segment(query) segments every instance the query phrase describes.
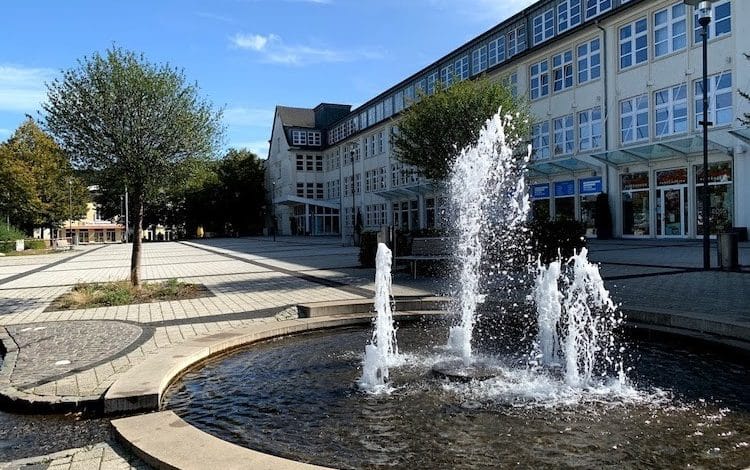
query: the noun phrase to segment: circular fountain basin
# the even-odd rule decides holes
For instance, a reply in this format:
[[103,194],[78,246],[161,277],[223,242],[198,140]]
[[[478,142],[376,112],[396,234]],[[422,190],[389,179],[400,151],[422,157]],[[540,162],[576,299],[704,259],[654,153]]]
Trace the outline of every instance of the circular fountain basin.
[[363,347],[371,333],[365,329],[347,329],[306,334],[265,342],[209,362],[188,373],[167,391],[165,405],[195,427],[237,445],[300,461],[340,468],[472,468],[517,465],[540,467],[582,466],[587,468],[612,466],[683,467],[689,464],[713,468],[746,466],[750,459],[750,372],[747,366],[710,353],[673,345],[632,339],[633,386],[619,389],[609,384],[579,388],[568,387],[554,371],[531,374],[519,366],[520,356],[509,352],[495,356],[507,365],[501,375],[481,381],[453,382],[433,377],[433,367],[450,356],[431,345],[447,339],[446,328],[420,325],[399,328],[399,348],[406,358],[403,366],[390,368],[394,391],[389,395],[370,395],[359,390],[355,384],[359,376]]
[[482,381],[502,377],[502,369],[492,362],[484,360],[475,360],[468,364],[463,359],[454,359],[440,362],[436,364],[432,367],[432,373],[437,377],[452,381],[461,382]]

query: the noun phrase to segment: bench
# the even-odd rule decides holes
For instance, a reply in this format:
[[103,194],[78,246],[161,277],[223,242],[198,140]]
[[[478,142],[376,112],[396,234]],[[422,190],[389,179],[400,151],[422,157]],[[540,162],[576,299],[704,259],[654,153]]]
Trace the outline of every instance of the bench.
[[407,256],[399,256],[395,257],[396,260],[409,261],[411,266],[411,270],[414,278],[417,278],[417,263],[420,261],[439,261],[452,259],[453,255],[453,242],[452,238],[434,237],[428,238],[413,238],[411,248],[411,254]]
[[74,247],[69,243],[67,239],[63,238],[61,239],[56,239],[55,242],[54,247],[56,250],[71,249]]

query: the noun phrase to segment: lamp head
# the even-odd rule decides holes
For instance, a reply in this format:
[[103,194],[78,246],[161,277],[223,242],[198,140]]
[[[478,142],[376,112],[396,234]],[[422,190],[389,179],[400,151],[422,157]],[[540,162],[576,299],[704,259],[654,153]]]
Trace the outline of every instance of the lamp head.
[[698,12],[698,19],[700,23],[703,27],[705,22],[706,26],[711,21],[712,17],[712,11],[711,6],[712,0],[682,0],[687,5],[692,6],[696,8]]

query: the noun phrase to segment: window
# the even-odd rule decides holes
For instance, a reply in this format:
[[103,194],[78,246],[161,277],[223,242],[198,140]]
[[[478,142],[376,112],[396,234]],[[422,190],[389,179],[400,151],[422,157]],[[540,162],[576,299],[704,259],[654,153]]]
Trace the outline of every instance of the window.
[[581,22],[581,0],[564,0],[557,6],[557,14],[558,28],[559,32],[563,32],[580,24]]
[[648,95],[642,95],[640,96],[620,101],[620,122],[621,142],[624,144],[649,139],[649,120]]
[[577,47],[578,82],[580,84],[600,78],[601,69],[600,48],[600,40],[596,38]]
[[602,130],[601,107],[597,107],[578,113],[579,150],[589,150],[601,147],[602,139]]
[[555,119],[553,122],[554,130],[554,156],[573,154],[574,144],[574,119],[572,114]]
[[[708,78],[708,101],[709,105],[708,110],[709,114],[707,119],[716,126],[732,123],[733,119],[732,98],[732,79],[731,72],[725,72],[718,75],[715,75]],[[701,79],[694,82],[695,100],[696,128],[700,128],[703,117],[703,84]]]
[[355,176],[355,194],[360,194],[362,191],[362,174],[358,172]]
[[375,156],[376,144],[375,138],[376,138],[375,134],[372,134],[369,140],[370,156]]
[[526,33],[524,25],[520,25],[507,33],[507,57],[509,58],[525,50],[526,46]]
[[517,97],[518,91],[518,75],[514,72],[506,77],[503,81],[504,85],[509,89],[514,97]]
[[307,139],[308,145],[316,146],[320,146],[321,144],[321,133],[318,131],[312,131],[307,133]]
[[554,8],[551,8],[533,17],[532,23],[533,27],[533,40],[535,46],[554,36],[555,29],[554,26]]
[[382,154],[385,150],[385,131],[380,131],[378,134],[378,153]]
[[487,45],[479,47],[472,52],[472,74],[475,75],[480,73],[487,69],[488,64],[488,60]]
[[296,157],[296,170],[299,171],[304,171],[304,155],[297,154]]
[[397,113],[403,110],[404,108],[404,92],[405,91],[401,90],[397,92],[396,93],[394,99],[394,112]]
[[393,115],[393,100],[392,96],[389,96],[384,102],[384,117],[387,118]]
[[311,155],[306,155],[306,170],[309,171],[314,171],[315,168],[314,163],[314,157]]
[[573,86],[573,68],[572,51],[567,51],[553,56],[553,91],[558,92],[564,90]]
[[318,199],[322,199],[324,198],[323,187],[323,183],[316,183],[316,187],[315,198]]
[[351,196],[352,192],[352,177],[350,176],[345,176],[344,179],[344,196]]
[[427,78],[427,94],[430,95],[434,94],[436,90],[437,74],[438,76],[437,72],[432,72],[434,73],[429,74]]
[[542,159],[549,159],[550,155],[549,138],[549,122],[546,121],[532,126],[532,146],[533,158],[537,160]]
[[459,81],[464,80],[469,78],[469,61],[468,54],[456,60],[454,64],[454,75],[456,80]]
[[[731,32],[731,5],[730,0],[724,0],[724,1],[711,4],[712,10],[712,20],[708,28],[708,39],[732,33]],[[698,14],[697,9],[694,13],[694,42],[699,44],[702,40],[702,28],[698,21]]]
[[655,137],[660,137],[687,131],[687,88],[685,83],[679,85],[660,90],[654,93],[655,133]]
[[370,126],[374,125],[377,121],[376,120],[376,109],[374,105],[367,110],[368,121],[368,125]]
[[298,197],[305,197],[305,184],[303,183],[297,183],[296,193]]
[[409,85],[405,90],[404,94],[405,100],[405,106],[409,106],[414,102],[415,98],[415,86],[413,85]]
[[531,99],[535,99],[549,95],[549,86],[548,63],[546,59],[538,63],[534,64],[530,67],[530,95]]
[[441,69],[440,72],[440,85],[444,88],[448,87],[452,83],[454,76],[453,64],[449,64]]
[[489,59],[489,67],[497,65],[505,60],[505,36],[501,36],[490,41],[488,45],[489,51],[488,55]]
[[307,134],[305,131],[297,130],[293,130],[292,133],[292,145],[298,146],[301,145],[307,145]]
[[586,0],[586,20],[590,19],[604,12],[605,12],[611,8],[612,0]]
[[316,155],[315,158],[315,171],[322,172],[323,170],[323,164],[322,155]]
[[654,16],[654,57],[659,57],[685,48],[687,44],[687,25],[685,4],[679,3],[656,12]]
[[624,69],[631,66],[648,61],[648,30],[646,17],[629,24],[621,27],[619,31],[620,57],[620,68]]

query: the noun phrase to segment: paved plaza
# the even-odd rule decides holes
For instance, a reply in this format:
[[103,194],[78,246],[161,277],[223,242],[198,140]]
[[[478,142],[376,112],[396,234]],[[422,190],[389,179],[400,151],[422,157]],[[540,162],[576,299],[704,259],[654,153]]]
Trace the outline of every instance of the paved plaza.
[[[360,268],[355,247],[341,247],[339,239],[279,237],[276,243],[267,237],[144,244],[142,276],[145,281],[174,279],[206,285],[212,295],[196,299],[114,307],[61,311],[44,311],[56,297],[72,288],[76,283],[127,279],[129,273],[130,245],[89,246],[49,255],[0,258],[0,337],[8,352],[0,370],[0,393],[26,403],[33,402],[42,409],[96,403],[120,375],[160,351],[202,335],[240,328],[259,322],[273,322],[295,317],[297,303],[371,298],[373,294],[374,270]],[[702,262],[700,241],[629,241],[591,241],[589,258],[601,263],[601,271],[614,296],[624,310],[661,313],[714,320],[750,329],[750,245],[742,243],[740,253],[743,272],[699,271]],[[88,442],[86,446],[36,455],[33,449],[23,449],[23,460],[9,461],[0,449],[0,468],[52,468],[57,469],[142,468],[142,464],[112,441]],[[394,273],[394,293],[400,297],[450,293],[444,279],[429,277],[411,278],[407,272]]]

